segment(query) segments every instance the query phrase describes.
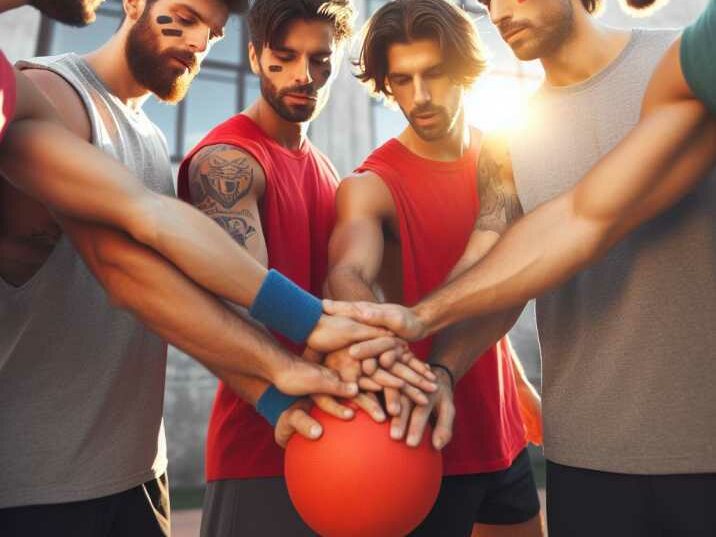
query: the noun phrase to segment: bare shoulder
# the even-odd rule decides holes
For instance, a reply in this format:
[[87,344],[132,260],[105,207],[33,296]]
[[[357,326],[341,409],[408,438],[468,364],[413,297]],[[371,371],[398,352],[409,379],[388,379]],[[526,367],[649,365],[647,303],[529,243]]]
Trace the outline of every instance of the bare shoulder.
[[191,201],[196,204],[209,197],[226,209],[233,207],[242,199],[251,195],[257,198],[261,197],[265,189],[265,173],[262,167],[252,155],[238,146],[226,144],[208,145],[200,150],[193,156],[189,165],[189,182]]
[[25,69],[21,73],[32,81],[35,87],[39,89],[56,109],[65,126],[77,135],[86,140],[91,140],[91,126],[87,111],[81,98],[70,84],[58,74],[44,69]]
[[478,159],[478,165],[480,177],[484,175],[487,177],[498,177],[502,180],[513,182],[511,157],[509,147],[509,138],[507,133],[498,131],[484,136]]
[[339,214],[348,212],[353,214],[372,215],[380,217],[390,217],[396,212],[391,192],[383,180],[374,172],[367,171],[349,175],[340,182],[336,197]]

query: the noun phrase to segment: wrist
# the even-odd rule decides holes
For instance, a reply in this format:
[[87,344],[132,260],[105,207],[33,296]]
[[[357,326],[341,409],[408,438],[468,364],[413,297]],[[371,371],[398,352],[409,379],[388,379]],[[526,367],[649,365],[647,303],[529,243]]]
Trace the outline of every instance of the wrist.
[[411,310],[417,320],[421,332],[419,337],[415,339],[421,339],[430,336],[441,328],[443,323],[441,321],[442,314],[440,310],[439,305],[428,299],[428,300],[419,303],[412,307]]
[[261,395],[256,404],[256,411],[262,416],[274,427],[275,427],[282,414],[299,400],[299,397],[292,396],[285,394],[272,385]]
[[435,363],[430,363],[431,368],[436,372],[438,372],[444,375],[449,384],[452,391],[455,389],[456,379],[454,374],[451,369],[447,366],[443,364]]

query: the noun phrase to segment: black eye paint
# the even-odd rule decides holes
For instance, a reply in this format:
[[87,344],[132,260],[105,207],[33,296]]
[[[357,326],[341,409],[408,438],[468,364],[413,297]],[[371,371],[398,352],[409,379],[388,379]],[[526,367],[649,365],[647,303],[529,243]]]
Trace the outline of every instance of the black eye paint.
[[156,22],[161,25],[173,23],[173,18],[169,16],[165,15],[161,15],[157,17]]
[[179,37],[183,35],[183,31],[176,29],[162,29],[162,34],[166,36]]
[[331,68],[327,68],[329,69],[325,69],[322,73],[323,77],[327,79],[331,76],[332,70]]
[[270,65],[268,68],[269,72],[277,73],[283,71],[283,67],[278,65]]

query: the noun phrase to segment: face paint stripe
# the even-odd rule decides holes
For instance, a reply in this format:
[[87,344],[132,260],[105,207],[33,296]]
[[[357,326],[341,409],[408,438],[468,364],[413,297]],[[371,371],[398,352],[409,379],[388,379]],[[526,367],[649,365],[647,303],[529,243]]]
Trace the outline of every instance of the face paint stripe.
[[157,17],[156,22],[161,25],[173,23],[173,18],[169,16],[165,15],[161,15]]
[[183,35],[183,31],[175,29],[162,29],[162,34],[166,36],[168,36],[179,37]]

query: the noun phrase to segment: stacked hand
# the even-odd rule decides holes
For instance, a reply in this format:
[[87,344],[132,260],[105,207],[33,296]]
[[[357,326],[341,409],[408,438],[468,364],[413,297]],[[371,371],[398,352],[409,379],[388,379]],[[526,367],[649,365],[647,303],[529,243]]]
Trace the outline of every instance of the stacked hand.
[[[388,304],[365,302],[351,302],[337,301],[325,299],[323,302],[324,312],[331,315],[337,315],[349,318],[366,325],[385,328],[408,341],[416,341],[427,336],[427,328],[421,319],[416,314],[413,309],[396,304]],[[358,344],[354,348],[361,348]]]

